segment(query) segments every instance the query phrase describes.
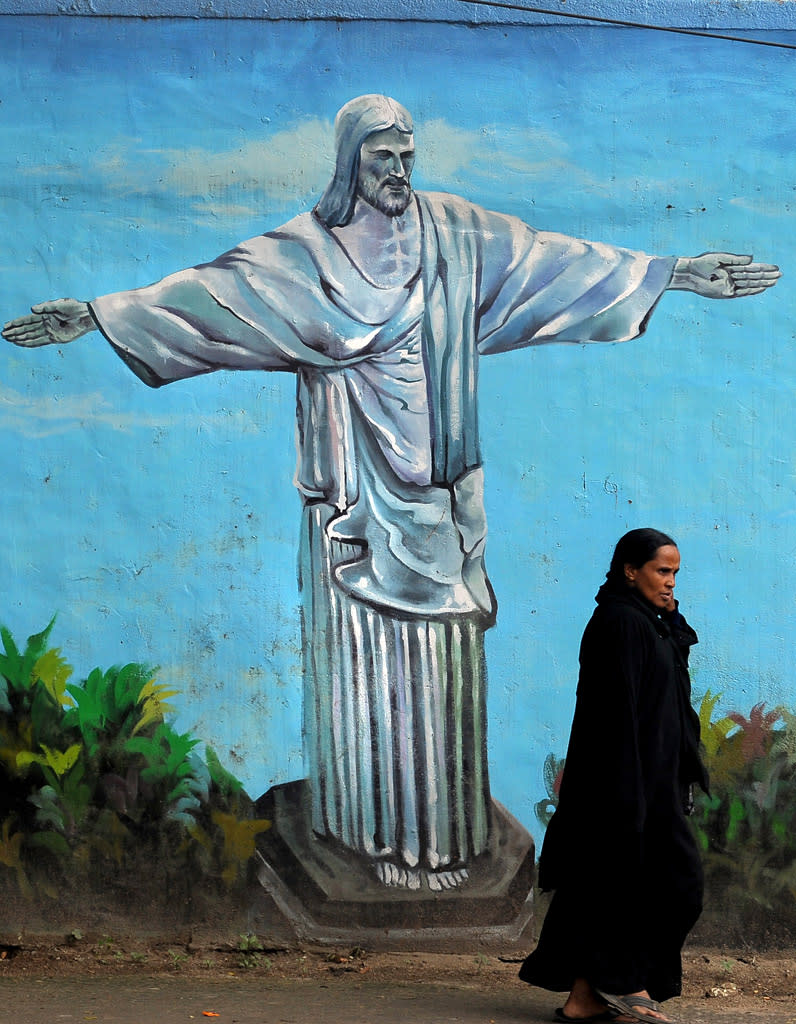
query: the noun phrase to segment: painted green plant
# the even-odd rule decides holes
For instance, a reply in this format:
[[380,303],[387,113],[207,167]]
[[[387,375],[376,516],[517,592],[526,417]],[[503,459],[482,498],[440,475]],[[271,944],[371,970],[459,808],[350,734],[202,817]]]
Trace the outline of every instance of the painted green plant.
[[[708,890],[741,913],[744,908],[772,908],[796,920],[796,714],[781,707],[768,710],[762,702],[754,706],[747,717],[735,710],[721,715],[717,710],[722,695],[707,692],[699,704],[704,759],[710,775],[710,795],[697,794],[692,824],[702,853]],[[545,762],[544,775],[547,797],[536,805],[536,816],[545,827],[556,807],[564,762],[550,754]]]
[[24,896],[57,894],[95,878],[124,877],[148,865],[147,870],[164,877],[193,879],[195,884],[217,883],[228,889],[244,882],[257,835],[269,827],[269,822],[257,818],[241,784],[223,766],[212,748],[198,755],[199,739],[177,732],[166,717],[174,709],[166,702],[177,693],[157,681],[155,669],[137,663],[92,672],[80,683],[71,682],[72,670],[57,648],[49,646],[54,621],[20,649],[7,629],[0,629],[3,647],[0,653],[0,881],[12,882]]
[[796,906],[796,715],[781,707],[767,711],[763,702],[754,706],[747,717],[735,712],[716,718],[715,709],[720,697],[708,692],[699,706],[705,757],[711,780],[711,793],[698,801],[693,823],[704,856],[708,881],[742,902],[752,901],[765,907]]
[[535,804],[535,814],[542,825],[546,828],[557,806],[561,781],[565,759],[560,759],[549,753],[544,762],[543,775],[547,797]]

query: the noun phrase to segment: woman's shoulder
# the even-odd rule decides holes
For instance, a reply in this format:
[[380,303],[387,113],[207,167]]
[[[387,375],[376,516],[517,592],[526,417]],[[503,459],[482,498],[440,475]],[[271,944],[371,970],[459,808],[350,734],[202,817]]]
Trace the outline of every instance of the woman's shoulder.
[[599,593],[597,599],[597,605],[594,611],[594,616],[600,616],[606,619],[636,618],[650,621],[654,616],[652,609],[642,605],[641,601],[634,596],[629,590],[627,594],[620,592]]
[[586,633],[596,633],[601,635],[622,637],[647,635],[652,636],[660,632],[659,625],[653,612],[644,607],[630,595],[612,594],[602,598],[595,609],[587,626]]

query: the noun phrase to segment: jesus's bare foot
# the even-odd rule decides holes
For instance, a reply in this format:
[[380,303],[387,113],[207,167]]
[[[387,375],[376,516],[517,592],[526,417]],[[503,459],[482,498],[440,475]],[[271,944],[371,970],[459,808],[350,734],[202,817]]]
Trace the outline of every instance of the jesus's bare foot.
[[380,882],[387,887],[417,891],[424,888],[436,893],[458,889],[467,883],[469,876],[467,870],[463,867],[455,869],[433,871],[425,868],[411,868],[393,863],[387,860],[380,860],[375,863],[376,874]]

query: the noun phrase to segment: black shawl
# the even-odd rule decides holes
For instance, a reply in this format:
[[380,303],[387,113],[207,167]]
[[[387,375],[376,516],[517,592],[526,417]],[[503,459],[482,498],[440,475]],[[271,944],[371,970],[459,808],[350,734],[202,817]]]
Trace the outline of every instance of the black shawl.
[[626,882],[642,869],[645,843],[666,833],[673,816],[684,815],[684,795],[695,782],[707,791],[707,777],[699,753],[699,720],[691,705],[687,654],[698,638],[679,611],[660,612],[632,589],[607,582],[597,596],[597,607],[583,635],[580,652],[580,671],[575,711],[557,809],[548,828],[540,860],[540,887],[552,890],[574,878]]

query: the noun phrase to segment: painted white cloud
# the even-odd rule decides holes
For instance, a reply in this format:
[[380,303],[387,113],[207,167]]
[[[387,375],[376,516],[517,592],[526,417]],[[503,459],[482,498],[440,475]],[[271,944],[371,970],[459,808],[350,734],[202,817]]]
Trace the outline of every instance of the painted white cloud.
[[17,433],[23,436],[36,439],[60,435],[76,430],[85,430],[87,425],[105,426],[114,430],[130,433],[138,429],[164,429],[175,427],[181,430],[198,433],[218,425],[226,430],[233,423],[238,434],[257,434],[260,429],[255,419],[243,409],[226,411],[216,416],[199,413],[192,417],[181,410],[178,414],[142,415],[140,411],[121,412],[111,407],[101,393],[84,393],[54,397],[50,394],[29,396],[8,388],[0,387],[0,430]]
[[223,198],[231,192],[286,201],[323,188],[330,178],[333,168],[333,127],[329,121],[318,119],[306,119],[289,128],[261,138],[251,139],[232,149],[217,151],[196,147],[188,149],[146,149],[139,138],[119,137],[96,150],[87,166],[65,162],[28,166],[23,173],[28,176],[59,183],[78,181],[102,185],[107,191],[124,196],[165,192],[184,197]]
[[333,169],[333,129],[328,121],[311,119],[266,138],[249,141],[234,149],[215,153],[197,149],[161,153],[167,164],[162,184],[180,195],[208,197],[219,199],[232,192],[237,196],[263,196],[267,199],[283,201],[321,192],[330,179]]
[[562,138],[544,129],[520,129],[493,124],[474,131],[462,129],[443,119],[437,119],[417,127],[418,166],[422,167],[424,177],[444,188],[446,183],[474,179],[481,183],[491,181],[503,184],[510,175],[529,182],[560,181],[562,176],[581,185],[600,185],[591,175],[569,159],[567,143]]
[[[232,149],[215,151],[195,147],[183,150],[143,150],[140,138],[121,137],[97,150],[90,166],[81,168],[66,163],[28,168],[27,175],[71,182],[79,171],[83,178],[98,179],[103,188],[118,195],[129,195],[168,192],[179,196],[201,198],[205,214],[208,204],[249,214],[264,198],[282,204],[321,192],[332,175],[334,159],[333,127],[329,121],[309,118],[273,135],[247,141]],[[417,126],[418,163],[424,178],[439,187],[470,177],[501,182],[507,173],[532,178],[557,177],[563,172],[581,183],[587,174],[568,160],[566,142],[546,130],[522,130],[493,124],[476,130],[464,129],[444,119],[436,119]]]
[[[271,135],[245,141],[238,147],[215,151],[198,147],[182,150],[145,149],[140,138],[120,137],[98,149],[89,165],[68,161],[29,168],[22,173],[65,186],[79,182],[83,188],[104,190],[117,196],[174,196],[194,200],[187,208],[198,218],[216,217],[220,220],[246,219],[263,213],[269,205],[281,210],[315,199],[327,184],[333,171],[333,126],[327,119],[307,118]],[[468,182],[479,187],[494,181],[499,187],[562,186],[603,194],[620,195],[625,189],[638,190],[638,182],[634,178],[606,180],[572,159],[568,140],[545,128],[524,128],[496,123],[469,130],[442,118],[417,124],[418,176],[435,188],[466,191]],[[783,208],[752,197],[739,197],[731,202],[764,215],[782,215]],[[682,181],[644,178],[644,192],[667,193],[682,187]]]
[[735,197],[729,201],[729,205],[738,207],[742,209],[765,217],[780,218],[793,216],[796,211],[796,202],[785,201],[779,202],[767,196],[760,196],[756,197]]
[[[236,198],[229,205],[252,209],[244,200],[249,196],[285,203],[311,195],[316,197],[328,183],[333,170],[333,128],[329,122],[312,118],[262,140],[252,140],[235,149],[219,152],[197,149],[153,153],[167,165],[159,184],[182,196],[202,197],[202,208],[206,211],[208,202],[223,209],[230,194]],[[442,188],[447,184],[472,178],[500,181],[509,173],[531,178],[554,178],[565,172],[581,183],[588,176],[566,159],[566,144],[550,132],[509,130],[495,124],[475,131],[460,128],[441,118],[416,127],[418,162],[425,179]],[[117,159],[106,165],[116,176]]]
[[43,164],[28,166],[23,166],[15,170],[15,174],[27,177],[47,178],[51,180],[60,182],[83,181],[87,169],[78,164],[62,162],[55,164]]
[[422,168],[424,177],[435,182],[443,182],[473,168],[480,156],[479,147],[481,141],[479,133],[458,128],[439,118],[416,127],[417,166]]

